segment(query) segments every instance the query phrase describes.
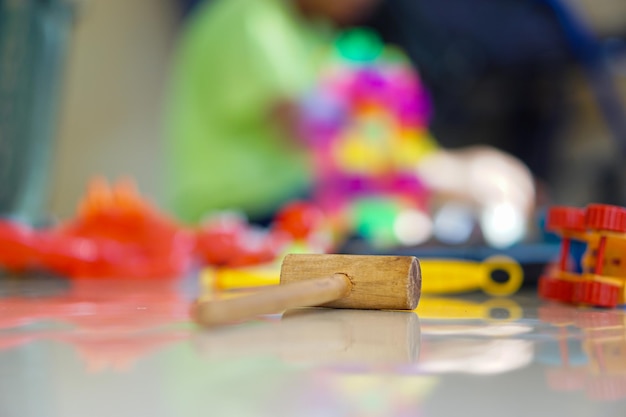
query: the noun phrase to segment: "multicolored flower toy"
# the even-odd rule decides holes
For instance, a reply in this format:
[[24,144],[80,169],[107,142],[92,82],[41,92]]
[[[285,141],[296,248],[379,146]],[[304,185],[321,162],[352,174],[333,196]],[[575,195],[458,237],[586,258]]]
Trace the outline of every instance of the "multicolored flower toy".
[[305,97],[301,104],[301,134],[310,145],[314,155],[315,179],[313,200],[333,220],[335,225],[346,233],[355,232],[374,243],[391,244],[403,243],[394,231],[394,224],[405,211],[425,212],[429,193],[427,187],[420,182],[416,169],[419,160],[438,148],[435,142],[429,134],[427,124],[431,110],[429,98],[416,72],[401,52],[390,47],[385,47],[374,34],[360,30],[348,32],[338,39],[318,86]]

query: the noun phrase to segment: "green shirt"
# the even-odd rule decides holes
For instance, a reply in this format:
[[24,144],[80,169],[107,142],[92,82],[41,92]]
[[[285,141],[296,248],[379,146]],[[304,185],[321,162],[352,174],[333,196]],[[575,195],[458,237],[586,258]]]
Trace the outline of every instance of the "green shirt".
[[306,150],[269,118],[272,107],[282,100],[296,97],[314,82],[318,61],[324,46],[321,35],[316,32],[292,10],[290,0],[216,0],[201,7],[191,19],[183,33],[176,57],[168,112],[167,155],[170,170],[169,189],[174,211],[185,221],[196,222],[209,211],[227,209],[243,210],[252,217],[265,217],[286,201],[306,189],[311,175]]

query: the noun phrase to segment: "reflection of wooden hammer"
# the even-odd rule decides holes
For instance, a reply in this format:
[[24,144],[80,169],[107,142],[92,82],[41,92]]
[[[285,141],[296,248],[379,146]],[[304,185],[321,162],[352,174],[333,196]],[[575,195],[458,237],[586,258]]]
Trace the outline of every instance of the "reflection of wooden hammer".
[[420,326],[418,316],[413,312],[308,308],[287,310],[280,321],[273,321],[253,326],[237,326],[194,332],[192,338],[192,342],[204,356],[213,360],[223,360],[262,356],[279,357],[287,361],[305,364],[332,365],[336,364],[383,365],[410,364],[417,362],[420,348]]
[[209,326],[233,322],[264,314],[276,313],[289,309],[308,306],[321,306],[337,308],[399,310],[415,310],[419,300],[421,287],[421,276],[419,263],[415,257],[405,256],[381,256],[292,254],[286,256],[282,264],[279,286],[261,291],[253,295],[224,300],[199,302],[194,306],[193,315],[200,324]]

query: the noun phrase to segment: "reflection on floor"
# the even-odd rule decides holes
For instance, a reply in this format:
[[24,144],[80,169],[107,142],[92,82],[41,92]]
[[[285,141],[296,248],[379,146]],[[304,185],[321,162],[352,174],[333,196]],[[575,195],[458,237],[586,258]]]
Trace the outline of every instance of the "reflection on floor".
[[583,392],[590,401],[614,401],[626,398],[626,313],[622,310],[578,309],[563,305],[541,304],[535,298],[485,298],[469,297],[447,298],[424,297],[416,312],[404,312],[316,309],[299,309],[241,324],[210,330],[199,329],[187,320],[191,297],[182,290],[182,283],[82,281],[69,283],[39,280],[31,281],[5,279],[0,282],[0,357],[42,341],[70,346],[83,365],[86,373],[131,372],[142,358],[159,358],[171,348],[188,345],[197,360],[212,363],[235,361],[250,358],[273,358],[288,367],[311,370],[328,384],[365,388],[382,375],[392,379],[415,398],[435,389],[446,375],[498,375],[538,366],[543,370],[543,384],[555,392]]

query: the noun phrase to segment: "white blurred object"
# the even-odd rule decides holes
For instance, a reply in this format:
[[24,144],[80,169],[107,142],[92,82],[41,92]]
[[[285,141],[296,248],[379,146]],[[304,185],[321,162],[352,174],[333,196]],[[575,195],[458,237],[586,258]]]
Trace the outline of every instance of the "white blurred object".
[[494,247],[501,248],[507,247],[522,240],[526,233],[527,222],[521,209],[510,203],[500,203],[486,208],[482,214],[480,222],[483,235],[488,244]]
[[467,166],[469,182],[467,191],[473,196],[474,200],[479,202],[483,205],[490,206],[500,203],[509,203],[519,209],[522,213],[529,214],[534,204],[535,192],[531,174],[525,166],[509,155],[488,148],[473,150],[467,161]]
[[[533,212],[535,201],[535,188],[531,172],[517,159],[496,149],[485,147],[472,147],[457,151],[439,151],[424,159],[416,169],[418,175],[435,193],[445,197],[450,196],[477,207],[481,214],[480,224],[486,239],[490,245],[498,247],[508,246],[521,240],[525,234],[525,229]],[[460,215],[452,209],[449,216]],[[434,232],[437,234],[437,218]],[[449,218],[447,222],[454,223]],[[444,238],[448,237],[444,232]]]
[[409,246],[417,245],[426,241],[432,236],[433,224],[430,218],[424,213],[418,210],[407,210],[400,213],[395,220],[394,225],[394,233],[397,239],[402,245]]
[[436,213],[434,219],[434,235],[440,241],[447,244],[460,244],[466,242],[469,238],[473,229],[475,221],[472,209],[466,205],[454,202],[451,202],[444,205]]

